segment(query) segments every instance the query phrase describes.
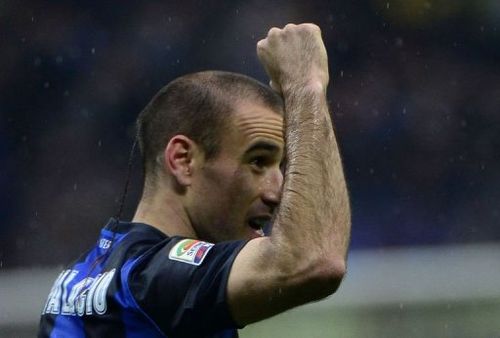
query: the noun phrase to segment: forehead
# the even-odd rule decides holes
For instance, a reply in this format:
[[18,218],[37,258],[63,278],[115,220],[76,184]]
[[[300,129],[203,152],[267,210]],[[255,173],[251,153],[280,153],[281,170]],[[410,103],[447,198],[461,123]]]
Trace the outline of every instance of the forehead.
[[284,140],[283,135],[283,117],[278,113],[272,110],[271,108],[264,105],[250,102],[245,102],[236,105],[232,120],[233,120],[233,136],[240,141],[234,140],[238,145],[243,145],[255,142],[258,140],[270,141],[283,148]]

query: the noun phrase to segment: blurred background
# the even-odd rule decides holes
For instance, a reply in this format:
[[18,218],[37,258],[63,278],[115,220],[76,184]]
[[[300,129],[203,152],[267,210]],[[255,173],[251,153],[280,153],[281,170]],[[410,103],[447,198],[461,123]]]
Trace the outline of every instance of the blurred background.
[[[274,26],[281,27],[288,23],[313,22],[321,26],[330,62],[329,100],[343,156],[353,207],[353,233],[348,276],[337,296],[249,327],[240,332],[243,337],[500,337],[500,111],[500,2],[495,0],[303,1],[150,1],[146,2],[92,1],[1,1],[0,7],[0,337],[33,337],[41,308],[57,271],[93,244],[101,227],[117,212],[126,177],[128,157],[133,142],[135,117],[163,85],[181,74],[207,69],[219,69],[243,73],[268,82],[255,54],[255,44]],[[132,216],[141,191],[141,166],[136,154],[124,219]]]

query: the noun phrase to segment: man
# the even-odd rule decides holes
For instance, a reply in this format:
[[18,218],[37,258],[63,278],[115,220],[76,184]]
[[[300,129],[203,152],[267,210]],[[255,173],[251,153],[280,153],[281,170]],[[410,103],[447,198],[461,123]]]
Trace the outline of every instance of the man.
[[[350,214],[347,191],[338,149],[327,106],[326,89],[329,78],[326,53],[319,28],[313,24],[288,25],[282,29],[272,28],[265,39],[257,43],[258,55],[271,79],[271,89],[245,76],[222,72],[205,72],[188,75],[175,80],[160,91],[140,115],[138,121],[138,137],[143,156],[145,172],[144,191],[132,223],[111,220],[103,230],[97,246],[60,274],[53,286],[43,311],[39,337],[237,337],[236,329],[308,302],[326,297],[336,291],[345,273],[350,227]],[[262,233],[271,223],[273,228],[268,237]],[[286,158],[285,175],[279,168]]]

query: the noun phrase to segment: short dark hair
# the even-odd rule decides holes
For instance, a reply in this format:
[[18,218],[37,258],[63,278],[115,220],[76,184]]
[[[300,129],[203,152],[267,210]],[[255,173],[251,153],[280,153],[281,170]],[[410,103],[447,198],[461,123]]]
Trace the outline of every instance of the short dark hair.
[[158,156],[164,149],[172,137],[178,134],[187,136],[199,145],[203,151],[206,159],[212,159],[217,155],[220,149],[220,135],[231,126],[228,122],[237,102],[249,100],[258,101],[279,114],[283,114],[283,102],[280,96],[269,87],[252,78],[241,74],[219,71],[205,71],[182,76],[172,81],[160,90],[139,115],[137,122],[138,143],[142,153],[145,176],[156,170]]

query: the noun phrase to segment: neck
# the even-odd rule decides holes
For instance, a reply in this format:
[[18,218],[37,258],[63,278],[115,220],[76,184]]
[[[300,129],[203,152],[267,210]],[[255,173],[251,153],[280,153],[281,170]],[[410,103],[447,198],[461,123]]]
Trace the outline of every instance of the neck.
[[173,193],[167,189],[157,189],[157,191],[150,193],[144,193],[138,206],[132,221],[148,224],[156,228],[164,233],[168,236],[183,236],[191,238],[198,238],[192,226],[186,211],[181,202],[178,196],[172,196]]

